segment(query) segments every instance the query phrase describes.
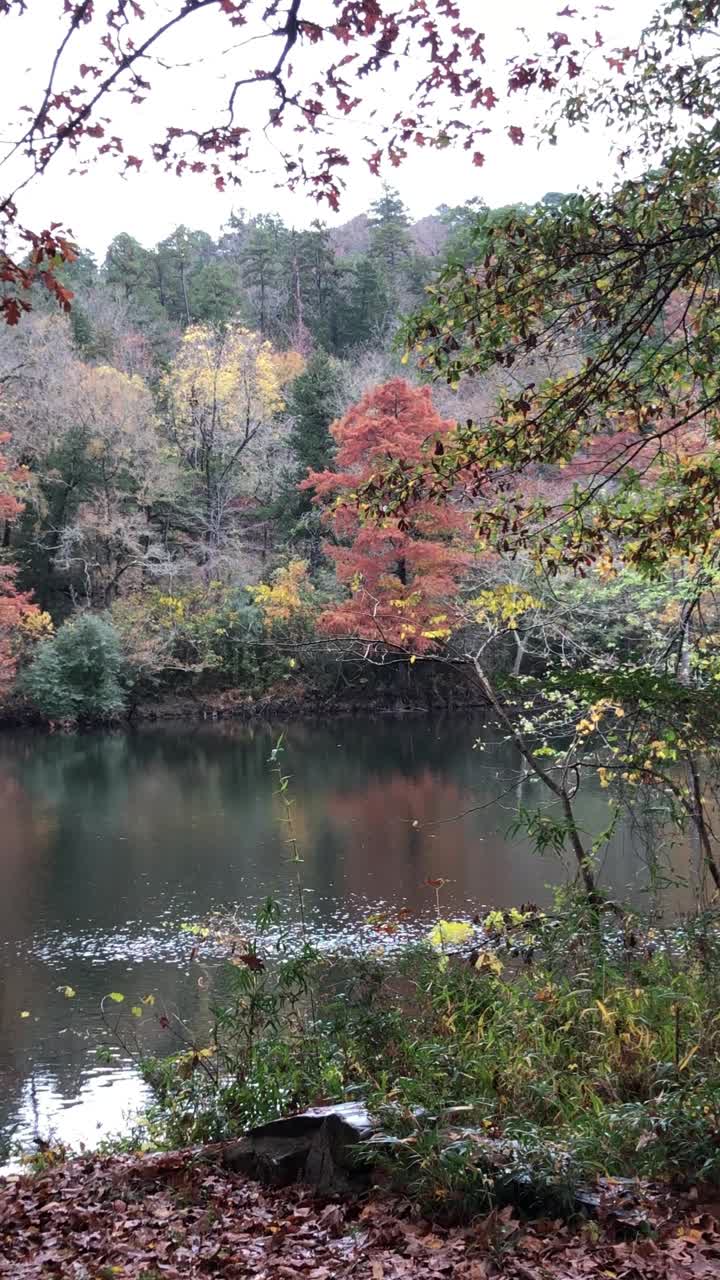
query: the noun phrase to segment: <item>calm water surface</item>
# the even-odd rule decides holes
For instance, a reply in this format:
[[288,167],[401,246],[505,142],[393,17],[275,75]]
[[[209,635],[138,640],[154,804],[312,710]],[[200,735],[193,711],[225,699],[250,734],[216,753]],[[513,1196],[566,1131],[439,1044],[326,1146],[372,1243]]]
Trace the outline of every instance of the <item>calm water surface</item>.
[[[154,990],[192,1016],[200,994],[188,968],[187,943],[177,924],[231,903],[250,916],[254,905],[268,894],[286,892],[286,853],[267,763],[279,726],[192,723],[140,728],[132,732],[53,736],[21,732],[0,734],[0,1136],[26,1142],[36,1133],[76,1143],[117,1131],[143,1094],[127,1062],[101,1067],[96,1058],[99,1000],[110,991],[124,991],[129,1002]],[[446,909],[546,901],[562,870],[505,834],[518,806],[542,801],[535,784],[513,785],[519,764],[513,749],[480,719],[422,718],[287,725],[283,764],[293,776],[296,827],[305,854],[304,879],[312,895],[314,927],[321,936],[357,934],[368,911],[380,903],[405,904],[422,916],[432,905],[422,881],[440,875],[451,881],[443,895]],[[604,878],[620,893],[643,894],[648,882],[638,855],[638,833],[623,827],[614,837],[605,861]],[[589,789],[582,799],[582,820],[589,831],[598,832],[608,824],[604,792]],[[679,873],[687,873],[688,852],[680,846],[673,856]],[[70,1002],[56,990],[67,983],[78,992]]]

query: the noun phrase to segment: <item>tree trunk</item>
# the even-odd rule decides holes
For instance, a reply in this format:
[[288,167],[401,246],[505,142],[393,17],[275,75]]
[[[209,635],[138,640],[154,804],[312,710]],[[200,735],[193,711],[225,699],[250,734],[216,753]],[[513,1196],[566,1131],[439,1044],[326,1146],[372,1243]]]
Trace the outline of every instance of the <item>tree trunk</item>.
[[184,261],[181,258],[180,263],[180,269],[181,283],[187,324],[191,325],[191,319],[186,282],[185,267]]
[[483,692],[529,767],[561,804],[566,824],[567,835],[589,900],[599,906],[603,900],[597,888],[589,854],[584,848],[573,810],[571,797],[564,784],[557,783],[537,759],[523,733],[514,723],[495,691],[479,660],[475,657],[473,664]]
[[[720,872],[705,814],[702,784],[698,764],[692,753],[688,752],[686,759],[686,770],[688,794],[687,810],[691,818],[692,830],[696,841],[699,863],[710,875],[717,890],[720,890]],[[685,606],[681,622],[681,635],[677,666],[677,677],[680,684],[688,688],[691,682],[692,630],[692,615],[696,601],[689,601]],[[700,889],[701,893],[703,887],[701,882]]]

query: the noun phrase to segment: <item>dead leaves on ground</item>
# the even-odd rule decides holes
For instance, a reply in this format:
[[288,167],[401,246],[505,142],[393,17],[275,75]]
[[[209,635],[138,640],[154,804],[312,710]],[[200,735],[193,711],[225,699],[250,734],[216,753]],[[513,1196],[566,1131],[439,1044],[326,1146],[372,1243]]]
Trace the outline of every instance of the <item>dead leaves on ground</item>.
[[465,1280],[687,1280],[710,1280],[720,1275],[720,1232],[715,1216],[695,1202],[661,1198],[654,1203],[652,1236],[614,1239],[612,1221],[588,1222],[575,1230],[558,1221],[522,1224],[510,1209],[495,1212],[468,1227],[443,1228],[415,1219],[408,1204],[382,1199],[351,1203],[320,1203],[302,1188],[274,1192],[220,1168],[212,1151],[137,1157],[90,1157],[71,1161],[45,1174],[0,1180],[0,1275],[19,1280],[178,1280],[206,1277],[265,1280],[393,1280],[421,1276]]

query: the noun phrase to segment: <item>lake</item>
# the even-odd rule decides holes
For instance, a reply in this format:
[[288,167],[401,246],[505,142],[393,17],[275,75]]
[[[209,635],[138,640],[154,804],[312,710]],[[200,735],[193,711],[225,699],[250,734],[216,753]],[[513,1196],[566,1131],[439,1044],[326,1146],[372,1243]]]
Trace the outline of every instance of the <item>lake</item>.
[[[113,990],[125,993],[129,1001],[154,991],[191,1015],[198,995],[180,922],[200,919],[211,909],[235,904],[244,918],[268,894],[288,891],[287,851],[267,759],[282,727],[285,733],[284,768],[293,775],[296,829],[305,857],[303,873],[318,935],[352,937],[378,905],[406,906],[421,917],[432,915],[434,897],[424,880],[444,876],[443,911],[548,901],[563,869],[506,834],[518,807],[545,802],[536,782],[517,786],[519,757],[493,726],[480,718],[430,716],[280,725],[194,722],[142,726],[130,731],[63,735],[8,731],[0,736],[0,1137],[29,1142],[34,1134],[90,1144],[122,1127],[124,1118],[142,1099],[142,1089],[127,1061],[105,1066],[97,1061],[100,998]],[[617,893],[641,899],[649,884],[642,856],[642,822],[619,827],[604,858],[603,878]],[[579,812],[587,830],[597,833],[608,825],[607,793],[590,785],[582,796]],[[672,853],[676,872],[689,876],[690,852],[681,843]],[[683,906],[684,890],[673,888],[669,907]],[[57,990],[67,984],[78,993],[70,1001]]]

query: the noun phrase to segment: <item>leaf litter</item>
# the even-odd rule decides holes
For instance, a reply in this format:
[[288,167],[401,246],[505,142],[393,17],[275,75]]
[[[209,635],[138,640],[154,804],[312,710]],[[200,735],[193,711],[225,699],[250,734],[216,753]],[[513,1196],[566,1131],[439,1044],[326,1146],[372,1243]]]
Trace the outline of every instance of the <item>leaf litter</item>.
[[405,1277],[446,1277],[455,1280],[665,1280],[716,1280],[720,1273],[720,1204],[695,1190],[688,1196],[673,1195],[667,1188],[648,1188],[642,1204],[642,1232],[630,1231],[616,1211],[612,1195],[602,1198],[595,1219],[523,1221],[510,1206],[462,1226],[443,1226],[418,1217],[409,1201],[379,1194],[342,1201],[322,1201],[305,1188],[270,1189],[222,1167],[222,1148],[140,1156],[88,1156],[71,1160],[42,1173],[13,1176],[0,1180],[0,1275],[19,1280],[197,1280],[201,1277],[267,1280],[398,1280]]

